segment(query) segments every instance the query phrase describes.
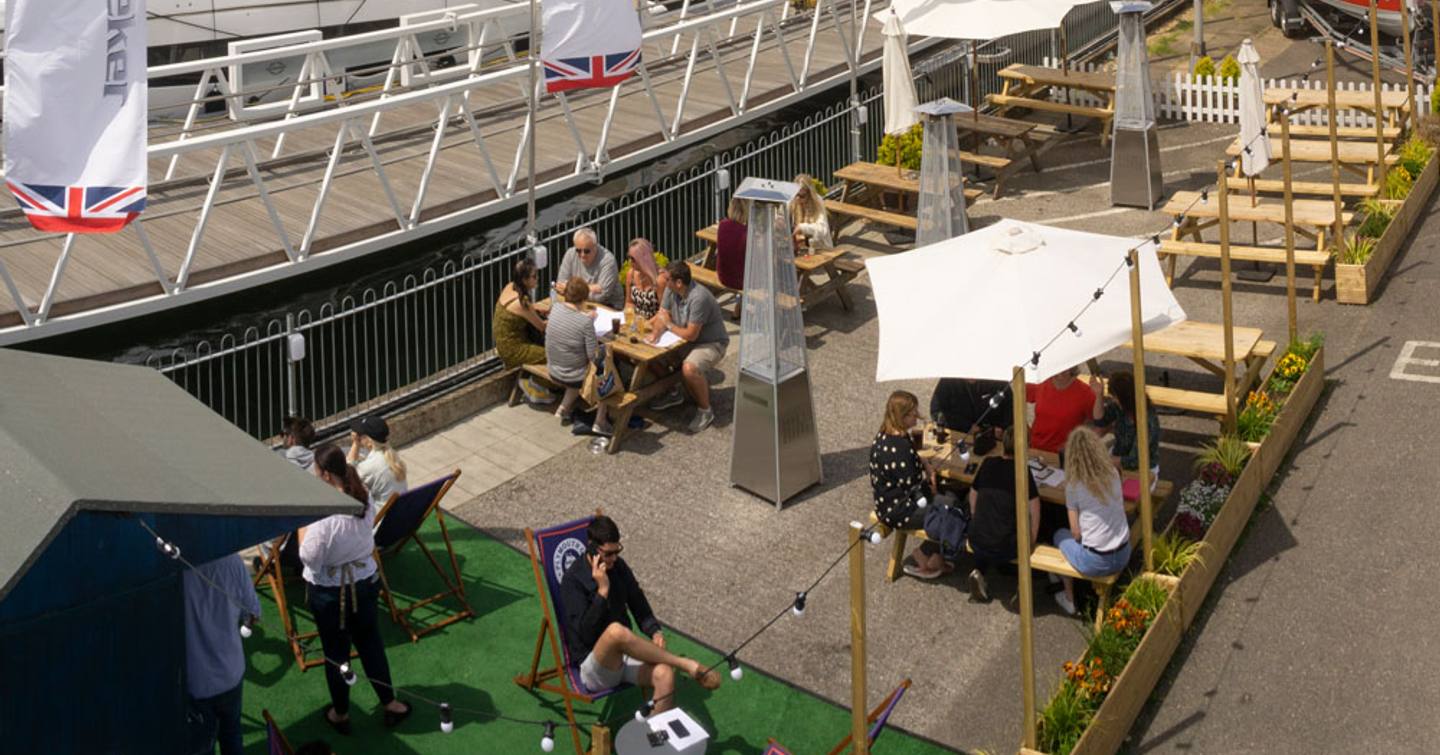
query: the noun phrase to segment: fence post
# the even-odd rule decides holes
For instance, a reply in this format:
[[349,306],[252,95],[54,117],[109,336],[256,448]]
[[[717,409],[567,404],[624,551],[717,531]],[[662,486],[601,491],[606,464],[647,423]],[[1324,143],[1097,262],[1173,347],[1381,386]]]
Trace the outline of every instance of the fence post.
[[293,313],[286,313],[286,379],[287,412],[289,416],[299,416],[298,385],[297,373],[299,361],[303,360],[305,356],[305,339],[303,334],[296,332]]

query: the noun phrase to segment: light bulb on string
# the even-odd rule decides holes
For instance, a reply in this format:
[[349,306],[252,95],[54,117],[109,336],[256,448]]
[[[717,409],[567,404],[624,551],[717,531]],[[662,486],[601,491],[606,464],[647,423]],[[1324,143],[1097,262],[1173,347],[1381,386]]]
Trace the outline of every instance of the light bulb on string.
[[743,677],[743,669],[736,658],[733,655],[726,658],[728,663],[730,676],[734,681],[740,681]]
[[348,662],[340,663],[339,670],[343,679],[347,686],[354,686],[357,681],[357,677]]
[[[878,527],[871,526],[861,529],[859,538],[873,545],[877,545],[884,539],[879,531]],[[917,503],[917,508],[925,508],[926,502],[923,497]]]
[[253,625],[253,617],[248,617],[239,624],[239,633],[243,640],[250,638],[253,634],[252,623]]
[[443,733],[448,734],[452,732],[454,728],[452,709],[450,703],[441,703],[439,707],[440,709],[440,728]]
[[1067,327],[1077,338],[1084,337],[1081,330],[1076,323],[1072,321],[1073,322],[1068,323]]
[[552,722],[546,722],[540,745],[542,751],[548,753],[553,751],[555,746],[554,734],[556,725]]
[[635,713],[635,720],[642,722],[650,715],[654,708],[655,704],[653,698],[645,702]]
[[[1202,205],[1208,205],[1208,199],[1209,189],[1202,189],[1200,197],[1200,201]],[[1226,167],[1228,171],[1228,163]]]
[[793,615],[797,617],[802,617],[805,611],[807,594],[804,592],[797,592],[792,608]]
[[157,536],[156,539],[156,547],[165,556],[173,560],[178,560],[181,555],[181,551],[178,546]]

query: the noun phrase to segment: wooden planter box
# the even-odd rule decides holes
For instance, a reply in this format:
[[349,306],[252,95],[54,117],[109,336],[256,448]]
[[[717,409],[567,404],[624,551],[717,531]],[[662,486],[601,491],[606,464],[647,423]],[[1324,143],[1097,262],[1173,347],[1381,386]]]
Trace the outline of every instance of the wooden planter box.
[[1349,304],[1368,304],[1401,246],[1408,238],[1423,208],[1427,203],[1437,184],[1437,166],[1440,162],[1440,154],[1436,154],[1415,181],[1412,191],[1401,204],[1394,217],[1376,244],[1370,259],[1362,265],[1336,263],[1336,290],[1337,302]]
[[1322,346],[1315,354],[1305,374],[1295,386],[1285,401],[1258,453],[1263,470],[1262,475],[1264,480],[1269,481],[1280,467],[1318,399],[1324,384],[1324,347]]

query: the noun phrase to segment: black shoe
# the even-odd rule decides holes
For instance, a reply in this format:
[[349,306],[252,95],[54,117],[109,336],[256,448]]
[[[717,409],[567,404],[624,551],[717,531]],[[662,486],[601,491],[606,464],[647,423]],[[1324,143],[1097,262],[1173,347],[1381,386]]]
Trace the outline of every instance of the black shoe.
[[331,705],[321,714],[327,724],[340,735],[347,736],[351,734],[351,723],[348,717],[342,720],[336,720],[331,718],[330,714],[334,709]]
[[406,703],[401,703],[406,706],[404,710],[400,712],[394,712],[387,708],[384,710],[384,725],[388,728],[393,728],[408,718],[414,707]]

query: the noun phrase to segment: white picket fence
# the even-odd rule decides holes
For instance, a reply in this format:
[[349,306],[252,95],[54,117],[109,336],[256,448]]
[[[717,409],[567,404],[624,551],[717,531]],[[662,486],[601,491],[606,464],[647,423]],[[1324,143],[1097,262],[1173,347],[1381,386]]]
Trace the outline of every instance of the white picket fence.
[[[1175,73],[1156,88],[1156,110],[1158,117],[1193,122],[1239,124],[1239,93],[1238,80],[1225,81],[1212,76],[1197,77],[1189,73]],[[1270,79],[1265,81],[1265,88],[1278,87],[1325,90],[1324,79]],[[1341,110],[1338,114],[1338,126],[1373,127],[1373,116],[1361,111]],[[1291,122],[1297,125],[1327,125],[1327,111],[1323,108],[1316,108],[1296,113]],[[1081,105],[1104,106],[1105,102],[1095,95],[1075,90],[1070,93],[1070,102]],[[1423,112],[1427,109],[1433,85],[1417,83],[1415,94],[1416,106]],[[1368,82],[1337,82],[1337,91],[1354,91],[1369,92],[1373,89]],[[1095,71],[1105,70],[1103,65],[1088,64],[1072,65],[1072,70]],[[1382,91],[1404,91],[1404,85],[1382,84]],[[1052,91],[1051,98],[1059,102],[1065,97],[1064,92]],[[1047,59],[1046,64],[1058,67],[1058,62]]]

